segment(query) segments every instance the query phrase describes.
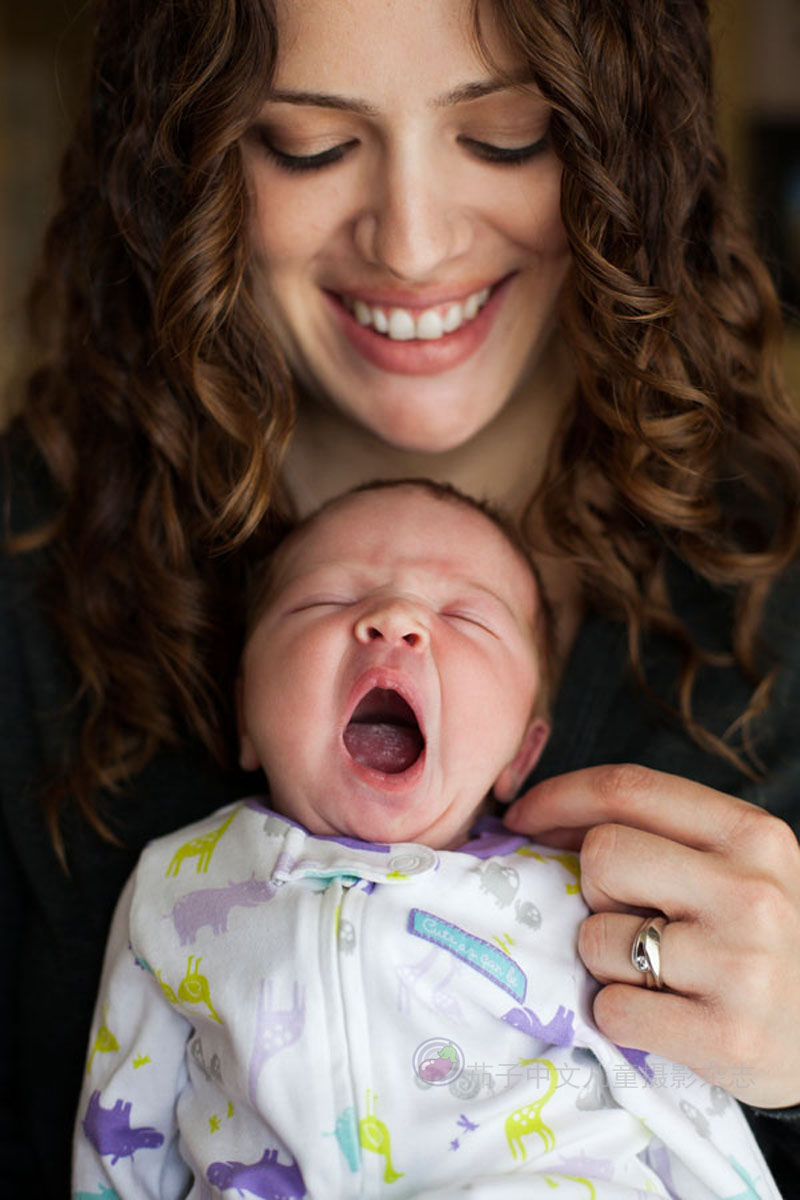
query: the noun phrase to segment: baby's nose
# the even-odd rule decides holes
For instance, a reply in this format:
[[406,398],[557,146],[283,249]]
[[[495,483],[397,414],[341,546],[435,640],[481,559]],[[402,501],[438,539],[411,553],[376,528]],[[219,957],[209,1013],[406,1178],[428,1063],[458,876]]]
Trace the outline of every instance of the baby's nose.
[[393,600],[378,604],[362,615],[355,623],[354,632],[356,639],[363,644],[381,641],[391,645],[404,645],[416,649],[427,647],[429,636],[428,631],[420,613],[416,611],[414,606],[400,600]]

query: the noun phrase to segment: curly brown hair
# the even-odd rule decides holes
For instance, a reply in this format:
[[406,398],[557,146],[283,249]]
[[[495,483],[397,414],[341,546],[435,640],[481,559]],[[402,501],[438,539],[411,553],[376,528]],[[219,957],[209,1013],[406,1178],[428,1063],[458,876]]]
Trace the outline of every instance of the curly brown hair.
[[[643,685],[642,634],[660,630],[679,643],[683,657],[678,694],[681,719],[696,742],[753,776],[761,767],[746,738],[750,721],[768,702],[773,673],[760,668],[759,621],[768,587],[799,551],[800,422],[781,375],[782,318],[775,290],[728,184],[725,160],[715,135],[708,4],[703,0],[546,0],[495,0],[493,7],[552,108],[551,138],[563,165],[562,213],[574,260],[573,287],[566,293],[561,325],[576,356],[579,382],[577,402],[528,513],[539,507],[549,539],[578,565],[595,604],[627,622],[630,659]],[[692,689],[701,663],[716,660],[695,643],[671,609],[664,573],[670,551],[702,577],[736,597],[731,656],[755,687],[748,707],[736,723],[746,736],[738,751],[703,728],[692,716]]]
[[[230,750],[232,679],[240,629],[230,607],[247,565],[267,553],[280,525],[279,466],[292,428],[294,403],[289,372],[250,295],[247,275],[246,194],[238,144],[269,88],[277,53],[277,26],[271,0],[103,0],[98,11],[88,100],[62,167],[60,207],[51,225],[31,309],[44,351],[21,416],[60,492],[54,522],[15,546],[47,545],[60,604],[54,614],[74,666],[84,715],[79,745],[48,810],[57,845],[59,804],[70,794],[99,831],[98,789],[116,789],[163,746],[193,732],[224,762]],[[692,717],[692,683],[704,656],[670,608],[663,570],[670,551],[737,599],[732,652],[755,687],[745,720],[764,705],[769,684],[757,664],[757,623],[768,585],[797,552],[800,535],[800,427],[779,378],[780,312],[770,280],[754,251],[729,191],[713,127],[707,5],[701,0],[493,0],[492,10],[553,110],[551,139],[563,166],[562,211],[574,262],[561,320],[578,364],[579,392],[530,509],[543,514],[550,541],[580,567],[586,597],[628,626],[631,660],[639,669],[642,634],[666,631],[684,650],[679,709],[694,739],[748,769],[747,759],[704,730]],[[476,42],[481,47],[479,0],[473,0]]]

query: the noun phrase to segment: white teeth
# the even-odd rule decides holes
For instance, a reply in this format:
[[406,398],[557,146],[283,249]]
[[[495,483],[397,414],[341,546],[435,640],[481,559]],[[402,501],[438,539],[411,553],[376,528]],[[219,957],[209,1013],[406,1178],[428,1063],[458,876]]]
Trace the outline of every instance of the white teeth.
[[455,331],[463,323],[464,317],[462,305],[458,303],[454,303],[449,308],[443,320],[443,328],[445,333],[449,333]]
[[416,326],[416,334],[419,339],[432,340],[438,339],[442,337],[444,331],[443,326],[443,321],[439,314],[434,310],[427,310],[417,319]]
[[416,334],[415,322],[411,313],[404,309],[395,308],[391,310],[388,320],[388,335],[390,339],[399,341],[412,340]]
[[464,313],[465,319],[470,320],[476,316],[479,309],[479,299],[478,294],[471,294],[464,303]]
[[415,316],[409,309],[397,307],[388,310],[379,306],[371,306],[361,299],[352,300],[346,297],[344,302],[353,314],[359,325],[366,327],[370,326],[377,332],[397,341],[405,341],[414,339],[429,340],[438,340],[447,334],[454,332],[467,322],[473,320],[489,298],[491,290],[488,286],[466,297],[463,303],[454,302],[444,308],[440,306],[424,310]]

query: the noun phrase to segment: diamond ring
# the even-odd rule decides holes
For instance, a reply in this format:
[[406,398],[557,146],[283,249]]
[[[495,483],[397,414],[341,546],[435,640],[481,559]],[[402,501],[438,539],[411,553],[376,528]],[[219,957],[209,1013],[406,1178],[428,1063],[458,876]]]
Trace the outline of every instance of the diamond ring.
[[663,917],[648,917],[641,924],[634,938],[631,950],[631,961],[635,969],[644,975],[647,988],[661,989],[663,987],[661,971],[661,944],[663,931],[667,923]]

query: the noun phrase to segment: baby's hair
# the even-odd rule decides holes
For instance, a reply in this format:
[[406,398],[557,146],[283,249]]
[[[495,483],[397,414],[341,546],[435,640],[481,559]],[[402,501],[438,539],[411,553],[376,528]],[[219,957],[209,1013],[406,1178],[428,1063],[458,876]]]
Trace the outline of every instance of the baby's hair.
[[536,648],[540,655],[542,675],[540,707],[547,709],[554,679],[555,616],[540,573],[520,533],[510,518],[488,501],[471,496],[449,483],[436,481],[421,477],[404,477],[397,479],[378,479],[360,484],[329,500],[293,525],[288,526],[284,536],[268,559],[256,564],[248,582],[245,611],[245,639],[249,635],[272,598],[278,568],[288,548],[323,516],[351,498],[362,493],[402,488],[414,488],[442,501],[465,506],[484,516],[496,527],[526,566],[536,585],[538,601],[536,624],[533,631]]

